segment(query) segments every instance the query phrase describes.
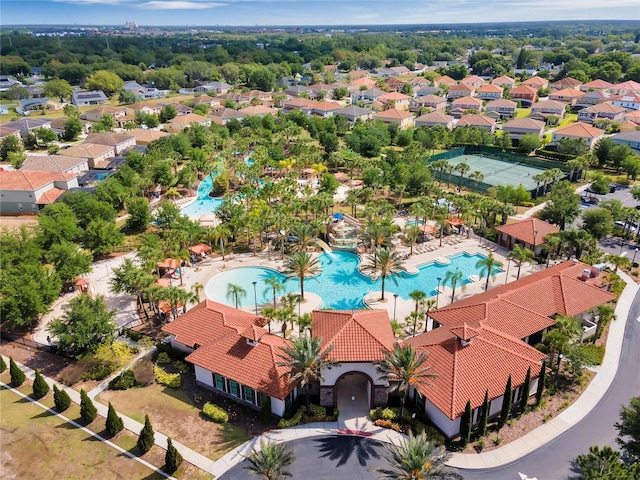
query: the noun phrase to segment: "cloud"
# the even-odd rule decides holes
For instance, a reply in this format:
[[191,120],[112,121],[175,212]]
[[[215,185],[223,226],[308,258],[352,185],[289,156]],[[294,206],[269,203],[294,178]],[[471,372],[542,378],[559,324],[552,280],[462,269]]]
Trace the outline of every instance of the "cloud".
[[205,9],[228,6],[224,3],[188,1],[186,0],[151,0],[137,5],[138,8],[160,10],[182,10]]

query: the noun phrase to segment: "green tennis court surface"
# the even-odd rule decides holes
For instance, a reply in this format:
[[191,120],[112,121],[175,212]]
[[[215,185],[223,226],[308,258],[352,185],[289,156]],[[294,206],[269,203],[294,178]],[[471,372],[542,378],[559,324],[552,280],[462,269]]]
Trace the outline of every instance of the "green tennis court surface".
[[465,174],[466,178],[471,173],[475,171],[480,171],[484,176],[482,182],[492,185],[510,185],[517,186],[521,184],[528,190],[536,189],[536,183],[532,177],[544,171],[544,169],[524,164],[513,163],[495,159],[486,156],[474,155],[470,154],[468,155],[460,155],[446,160],[451,164],[456,165],[463,162],[469,164],[470,170]]

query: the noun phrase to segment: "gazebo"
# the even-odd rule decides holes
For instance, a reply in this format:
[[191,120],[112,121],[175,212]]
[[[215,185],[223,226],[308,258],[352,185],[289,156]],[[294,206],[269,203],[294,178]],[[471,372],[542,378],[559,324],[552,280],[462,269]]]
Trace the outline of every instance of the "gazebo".
[[75,283],[75,287],[81,291],[83,293],[89,293],[90,285],[88,279],[81,277],[80,276]]
[[461,219],[457,217],[450,217],[445,220],[446,223],[453,227],[459,228],[466,224],[465,223],[462,219]]
[[533,251],[537,255],[541,255],[543,246],[546,242],[545,237],[550,234],[560,232],[558,227],[536,218],[528,218],[523,220],[495,227],[499,234],[498,241],[499,244],[511,250],[516,244]]
[[190,253],[194,255],[204,257],[207,253],[211,251],[211,247],[208,245],[200,243],[201,244],[197,244],[190,247],[189,248]]

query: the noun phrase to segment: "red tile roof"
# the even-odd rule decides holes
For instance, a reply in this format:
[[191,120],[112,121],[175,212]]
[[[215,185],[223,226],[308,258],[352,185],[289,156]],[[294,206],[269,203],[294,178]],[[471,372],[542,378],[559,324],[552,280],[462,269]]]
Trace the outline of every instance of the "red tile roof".
[[395,341],[386,310],[336,311],[317,310],[312,313],[313,321],[312,326],[313,336],[322,338],[322,349],[333,346],[329,358],[341,362],[368,362],[383,359],[386,351],[392,350]]
[[55,187],[48,190],[43,193],[37,201],[38,204],[50,204],[55,202],[61,195],[66,191]]
[[548,80],[542,78],[538,76],[534,76],[522,82],[522,85],[536,87],[534,88],[539,88],[539,87],[548,85]]
[[493,127],[495,124],[495,120],[478,114],[470,114],[462,117],[457,123],[456,127],[474,126],[487,127]]
[[558,90],[549,94],[549,98],[553,100],[555,98],[564,97],[573,99],[581,97],[585,95],[585,92],[583,92],[574,88],[566,88],[564,89]]
[[567,136],[585,138],[595,138],[603,135],[606,131],[585,124],[581,122],[577,122],[566,127],[555,130],[554,136]]
[[608,89],[614,86],[610,83],[606,81],[599,79],[597,79],[592,81],[585,84],[581,85],[581,89],[584,91],[591,89],[599,90],[604,89]]
[[374,115],[375,118],[384,119],[390,119],[403,120],[411,117],[414,115],[410,112],[404,111],[392,108],[378,113]]
[[512,95],[516,94],[521,95],[530,95],[532,96],[537,94],[537,89],[531,86],[527,85],[521,85],[511,89],[510,94]]
[[434,85],[442,84],[447,85],[455,85],[456,81],[452,78],[446,75],[435,79],[434,81]]
[[519,240],[523,241],[531,245],[541,245],[545,243],[545,237],[551,233],[555,233],[559,231],[558,227],[536,218],[528,218],[523,220],[495,227],[497,231],[504,233]]
[[482,86],[478,88],[477,92],[480,93],[502,93],[504,89],[497,85],[493,84],[488,84]]
[[55,181],[65,181],[77,176],[72,174],[53,172],[31,171],[26,170],[24,171],[0,171],[0,187],[4,190],[34,191],[47,185],[51,184]]
[[397,92],[389,92],[389,93],[382,95],[378,97],[378,100],[382,102],[391,101],[396,101],[409,100],[411,97],[407,95]]

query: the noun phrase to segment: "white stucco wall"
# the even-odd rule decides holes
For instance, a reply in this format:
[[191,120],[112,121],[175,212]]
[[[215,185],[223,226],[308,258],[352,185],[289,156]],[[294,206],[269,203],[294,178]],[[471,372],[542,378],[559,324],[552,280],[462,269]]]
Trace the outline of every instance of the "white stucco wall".
[[272,397],[270,397],[271,403],[271,410],[273,414],[281,417],[284,415],[285,409],[285,401]]
[[195,369],[196,381],[201,383],[210,387],[214,387],[213,378],[213,373],[210,371],[203,368],[199,366],[195,365]]
[[168,338],[170,338],[170,343],[172,347],[180,351],[187,353],[191,353],[195,350],[181,343],[176,341],[174,336],[172,335]]
[[425,399],[425,412],[433,423],[448,437],[452,437],[458,434],[459,432],[460,419],[451,420],[440,410],[427,399]]
[[322,373],[324,380],[321,384],[321,386],[334,386],[340,376],[350,372],[359,372],[369,376],[375,385],[383,385],[384,383],[378,380],[379,375],[376,371],[375,366],[371,363],[343,363],[338,367],[323,370]]

